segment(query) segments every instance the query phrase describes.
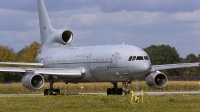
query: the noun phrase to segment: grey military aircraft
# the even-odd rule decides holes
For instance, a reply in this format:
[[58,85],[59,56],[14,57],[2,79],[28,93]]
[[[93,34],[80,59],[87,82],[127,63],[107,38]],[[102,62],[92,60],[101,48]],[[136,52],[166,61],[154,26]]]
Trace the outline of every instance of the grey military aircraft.
[[[151,60],[147,53],[142,49],[138,47],[129,45],[104,45],[96,46],[74,47],[70,46],[70,44],[74,39],[74,35],[71,30],[65,29],[60,30],[52,28],[43,0],[37,0],[38,4],[39,21],[40,29],[41,43],[41,47],[38,51],[38,54],[36,58],[36,63],[5,62],[0,62],[0,64],[18,65],[31,66],[38,66],[36,67],[0,67],[0,71],[20,72],[24,73],[22,80],[22,84],[25,88],[33,90],[41,89],[45,82],[44,75],[47,75],[50,83],[50,88],[44,90],[44,95],[49,95],[60,94],[60,89],[53,89],[53,83],[59,81],[67,83],[74,83],[97,82],[111,82],[114,87],[107,89],[107,95],[122,94],[129,94],[128,86],[132,81],[138,79],[142,77],[146,77],[146,81],[147,85],[153,88],[162,88],[166,85],[168,81],[167,77],[164,73],[157,71],[160,70],[189,67],[195,67],[199,66],[199,63],[183,63],[175,64],[155,65],[151,65]],[[122,82],[124,88],[118,88],[117,83]]]

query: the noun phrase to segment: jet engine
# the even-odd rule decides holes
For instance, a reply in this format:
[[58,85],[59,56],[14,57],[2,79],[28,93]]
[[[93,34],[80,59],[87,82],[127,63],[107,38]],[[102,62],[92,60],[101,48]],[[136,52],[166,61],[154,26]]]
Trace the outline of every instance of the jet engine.
[[161,89],[162,88],[167,84],[168,80],[167,76],[165,74],[158,71],[151,73],[148,75],[147,74],[146,80],[146,84],[150,87],[158,89]]
[[69,30],[56,30],[53,32],[55,32],[53,36],[52,42],[57,42],[63,45],[65,45],[72,42],[74,40],[73,33]]
[[45,81],[43,76],[39,74],[31,73],[26,75],[22,78],[22,85],[26,88],[31,90],[35,90],[39,89],[43,87]]

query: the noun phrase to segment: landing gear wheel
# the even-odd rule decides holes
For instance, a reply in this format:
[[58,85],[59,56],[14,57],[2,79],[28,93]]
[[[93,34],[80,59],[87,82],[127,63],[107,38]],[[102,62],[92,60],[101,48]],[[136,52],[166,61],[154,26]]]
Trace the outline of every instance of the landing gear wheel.
[[108,88],[107,91],[107,95],[111,95],[111,88]]
[[118,95],[122,95],[123,90],[124,89],[120,88],[118,90]]
[[44,95],[48,95],[48,89],[45,89],[44,91]]
[[123,89],[122,88],[118,88],[117,86],[117,82],[113,82],[112,84],[114,85],[114,88],[108,88],[107,91],[107,95],[122,95]]
[[59,89],[56,89],[53,91],[57,93],[55,94],[60,94],[60,90]]
[[52,89],[54,90],[50,89],[45,89],[44,91],[44,95],[56,95],[60,94],[60,90],[58,89]]

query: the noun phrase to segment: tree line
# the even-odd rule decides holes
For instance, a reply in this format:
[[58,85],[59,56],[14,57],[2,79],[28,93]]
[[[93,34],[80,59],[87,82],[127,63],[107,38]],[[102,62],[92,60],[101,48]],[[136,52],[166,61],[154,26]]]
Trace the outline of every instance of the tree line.
[[[28,46],[26,46],[18,52],[16,54],[11,47],[10,49],[8,46],[1,46],[0,44],[0,62],[35,62],[35,58],[37,54],[38,49],[40,48],[40,44],[38,42],[34,42],[32,43]],[[0,72],[0,80],[1,84],[3,82],[7,83],[8,82],[20,82],[23,76],[23,74],[21,73],[5,72]],[[2,66],[11,67],[13,66],[6,65],[0,65]]]
[[[149,55],[151,59],[152,65],[170,64],[177,63],[197,62],[200,62],[200,53],[197,57],[195,54],[189,54],[185,57],[187,58],[182,58],[174,47],[172,47],[169,45],[152,45],[144,49]],[[34,42],[27,46],[26,46],[18,52],[16,54],[11,47],[10,49],[8,46],[1,46],[0,44],[0,62],[35,62],[35,58],[37,54],[38,49],[40,48],[40,44],[38,42]],[[163,72],[169,76],[187,76],[185,75],[194,76],[200,75],[200,69],[199,67],[197,68],[184,68],[178,69],[166,70],[160,71]],[[21,73],[5,72],[0,72],[0,82],[20,82],[23,75]],[[5,65],[7,66],[9,67],[13,67],[12,66]],[[6,66],[4,65],[2,65],[0,66]]]
[[[169,45],[152,45],[144,49],[149,55],[151,59],[152,65],[170,64],[179,63],[187,63],[200,62],[200,53],[197,57],[196,55],[192,53],[187,55],[186,58],[182,58],[174,47],[172,47]],[[185,75],[194,76],[200,75],[200,67],[196,67],[198,68],[185,68],[177,69],[165,70],[161,71],[163,72],[167,75],[176,76],[187,76]]]

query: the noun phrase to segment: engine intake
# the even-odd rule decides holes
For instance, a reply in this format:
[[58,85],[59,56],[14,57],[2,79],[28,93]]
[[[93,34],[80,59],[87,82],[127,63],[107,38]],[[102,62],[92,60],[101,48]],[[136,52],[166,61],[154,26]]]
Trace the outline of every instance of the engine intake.
[[57,42],[55,43],[61,43],[59,44],[65,45],[72,42],[74,39],[73,33],[69,30],[55,30],[53,35],[51,36],[53,36],[51,42],[53,43]]
[[159,89],[163,88],[165,85],[166,87],[166,85],[168,81],[168,79],[166,75],[165,74],[158,71],[156,72],[150,73],[146,78],[146,83],[149,87]]
[[26,75],[22,78],[22,85],[26,88],[31,90],[35,90],[40,89],[43,87],[45,81],[43,76],[39,74],[31,73]]
[[73,33],[71,31],[67,30],[65,30],[62,34],[61,38],[64,43],[71,43],[73,40]]

